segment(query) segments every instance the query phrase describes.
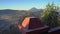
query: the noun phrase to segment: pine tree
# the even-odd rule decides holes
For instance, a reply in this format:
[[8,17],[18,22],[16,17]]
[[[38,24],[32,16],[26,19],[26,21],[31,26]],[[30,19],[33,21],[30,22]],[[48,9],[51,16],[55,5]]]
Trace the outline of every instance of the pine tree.
[[46,6],[45,10],[44,11],[41,16],[42,22],[47,25],[53,27],[57,26],[57,21],[58,13],[57,12],[58,8],[57,5],[56,7],[54,3],[50,4],[49,2]]

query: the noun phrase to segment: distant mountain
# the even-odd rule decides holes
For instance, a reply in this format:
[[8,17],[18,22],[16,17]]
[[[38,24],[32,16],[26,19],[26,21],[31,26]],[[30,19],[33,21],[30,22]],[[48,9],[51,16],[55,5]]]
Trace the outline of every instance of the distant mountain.
[[29,10],[27,11],[32,12],[43,11],[43,9],[38,9],[34,7]]
[[[0,10],[0,15],[2,15],[7,14],[5,15],[10,14],[14,14],[18,13],[21,14],[25,14],[26,12],[26,10],[16,10],[7,9],[3,10]],[[42,9],[38,9],[34,7],[29,10],[27,11],[30,12],[39,12],[37,11],[41,12],[44,11]]]
[[17,12],[19,10],[16,10],[7,9],[3,10],[0,10],[0,15],[5,14],[13,14]]
[[30,16],[37,17],[39,18],[44,9],[38,9],[34,7],[29,10],[28,11],[30,15]]
[[38,11],[38,9],[34,7],[30,9],[29,12],[34,12]]

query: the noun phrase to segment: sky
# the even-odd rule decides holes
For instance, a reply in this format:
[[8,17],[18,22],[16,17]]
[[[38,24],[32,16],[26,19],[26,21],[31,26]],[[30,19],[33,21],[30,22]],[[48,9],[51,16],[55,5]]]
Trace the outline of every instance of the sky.
[[39,9],[44,9],[45,7],[48,3],[52,3],[54,1],[55,4],[59,6],[60,6],[60,0],[0,0],[0,10],[3,9],[8,9],[21,10],[28,10],[32,8],[33,7],[35,7]]

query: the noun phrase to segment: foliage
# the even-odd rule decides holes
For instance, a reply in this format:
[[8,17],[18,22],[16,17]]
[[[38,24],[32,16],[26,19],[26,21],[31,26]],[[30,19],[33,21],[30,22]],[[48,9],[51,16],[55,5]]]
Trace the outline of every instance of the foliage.
[[60,15],[58,18],[58,26],[60,26]]
[[41,16],[42,22],[47,25],[53,27],[57,26],[57,20],[58,14],[57,10],[59,9],[57,6],[56,7],[54,3],[50,4],[49,2],[47,6],[46,4],[46,7],[44,11]]

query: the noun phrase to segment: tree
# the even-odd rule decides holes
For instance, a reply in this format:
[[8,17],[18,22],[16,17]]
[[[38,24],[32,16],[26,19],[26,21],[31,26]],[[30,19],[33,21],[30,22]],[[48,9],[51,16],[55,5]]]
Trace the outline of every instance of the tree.
[[45,10],[44,11],[41,16],[42,22],[47,25],[52,27],[56,27],[57,26],[57,22],[58,12],[57,13],[58,8],[57,5],[56,7],[54,3],[50,4],[49,2],[46,6]]
[[60,16],[58,16],[58,26],[60,26]]

